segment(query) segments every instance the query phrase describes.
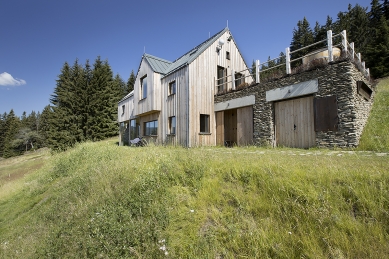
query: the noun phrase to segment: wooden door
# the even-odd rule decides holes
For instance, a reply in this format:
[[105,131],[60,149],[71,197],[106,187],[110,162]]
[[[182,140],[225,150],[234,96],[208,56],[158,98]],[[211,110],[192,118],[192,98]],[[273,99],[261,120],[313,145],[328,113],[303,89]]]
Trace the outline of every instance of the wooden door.
[[237,109],[231,109],[233,110],[228,110],[224,111],[224,137],[225,145],[230,146],[236,145],[237,143]]
[[244,107],[237,109],[237,144],[240,145],[249,145],[253,143],[253,110],[252,106],[247,106],[249,107]]
[[218,112],[216,112],[216,145],[224,146],[224,112],[222,111]]
[[275,130],[276,144],[279,146],[284,146],[300,148],[308,148],[316,145],[315,141],[316,135],[314,129],[314,119],[313,96],[300,98],[277,102],[275,104]]

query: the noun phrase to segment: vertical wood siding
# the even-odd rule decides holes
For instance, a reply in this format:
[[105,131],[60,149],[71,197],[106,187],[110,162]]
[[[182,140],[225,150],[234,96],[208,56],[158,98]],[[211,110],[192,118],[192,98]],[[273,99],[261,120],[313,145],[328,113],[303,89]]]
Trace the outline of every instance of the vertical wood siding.
[[[153,111],[161,111],[161,106],[161,75],[157,73],[154,73],[151,67],[145,59],[142,60],[136,79],[134,86],[134,100],[135,116]],[[140,91],[141,85],[140,86],[141,80],[147,74],[147,96],[145,99],[141,99],[141,95]]]
[[[134,118],[134,97],[132,96],[118,103],[118,120],[119,124],[121,122],[127,121]],[[123,114],[122,106],[125,105],[125,110]]]
[[[187,146],[188,134],[188,124],[189,113],[188,109],[189,105],[188,100],[188,68],[184,67],[176,72],[162,79],[162,104],[161,127],[161,131],[163,142],[167,142],[173,144],[177,144]],[[176,133],[173,137],[172,135],[168,136],[168,126],[169,128],[168,119],[172,116],[176,116]],[[168,95],[169,85],[172,81],[176,81],[176,93],[172,95]]]
[[[227,74],[231,76],[231,70],[233,69],[237,72],[248,68],[242,57],[234,41],[232,39],[229,43],[226,39],[230,36],[229,32],[226,32],[218,39],[191,63],[189,65],[189,134],[190,136],[188,146],[211,145],[216,145],[216,123],[214,109],[215,80],[217,77],[217,66],[221,66],[227,68]],[[210,115],[210,135],[200,135],[200,114],[206,114]],[[219,52],[216,51],[216,47],[219,43],[220,38],[225,42],[222,48]],[[226,51],[229,51],[230,55],[230,60],[226,60]],[[251,77],[247,77],[246,82],[251,83],[252,79]],[[228,83],[228,89],[232,87],[232,83]],[[248,70],[244,74],[249,75]]]

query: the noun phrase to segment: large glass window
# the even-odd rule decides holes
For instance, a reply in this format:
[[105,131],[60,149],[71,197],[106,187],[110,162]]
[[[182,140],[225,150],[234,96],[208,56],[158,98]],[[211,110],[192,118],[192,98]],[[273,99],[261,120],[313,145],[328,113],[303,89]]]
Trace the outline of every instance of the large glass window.
[[141,79],[141,99],[143,99],[147,97],[147,75],[142,78]]
[[174,116],[170,117],[169,118],[169,134],[176,134],[176,117]]
[[172,81],[174,82],[169,83],[169,93],[167,94],[172,95],[176,93],[176,81]]
[[147,136],[152,136],[152,135],[156,136],[158,133],[158,121],[156,120],[154,121],[146,122],[145,124],[144,131],[144,135]]
[[137,129],[136,120],[131,120],[130,123],[130,139],[135,139],[138,135]]
[[209,115],[204,114],[200,114],[200,133],[208,133],[210,132],[209,123]]

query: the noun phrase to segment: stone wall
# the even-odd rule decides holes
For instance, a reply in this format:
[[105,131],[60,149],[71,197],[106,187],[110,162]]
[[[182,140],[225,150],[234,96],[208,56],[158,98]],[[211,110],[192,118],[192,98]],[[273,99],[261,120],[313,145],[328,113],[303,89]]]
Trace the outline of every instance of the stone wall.
[[324,67],[287,76],[270,82],[255,84],[243,89],[216,96],[214,98],[215,103],[223,102],[251,95],[255,95],[255,103],[253,106],[254,134],[253,139],[255,144],[265,144],[275,145],[274,126],[274,102],[266,102],[266,91],[315,79],[318,79],[319,88],[318,92],[314,94],[314,98],[318,98],[335,95],[337,98],[339,122],[337,131],[316,132],[316,145],[320,147],[354,147],[359,144],[359,140],[371,108],[374,96],[374,91],[370,100],[365,100],[361,95],[357,93],[357,81],[362,81],[371,87],[371,84],[355,66],[354,64],[348,61],[343,61],[330,64]]

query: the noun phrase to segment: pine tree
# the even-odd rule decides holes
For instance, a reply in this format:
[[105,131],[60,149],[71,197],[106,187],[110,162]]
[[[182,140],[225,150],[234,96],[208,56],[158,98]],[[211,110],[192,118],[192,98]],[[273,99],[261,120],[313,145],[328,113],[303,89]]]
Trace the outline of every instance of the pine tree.
[[21,153],[16,150],[15,151],[13,145],[12,147],[12,142],[14,139],[19,130],[20,126],[20,119],[15,115],[13,110],[11,109],[6,118],[5,125],[4,148],[3,146],[3,157],[7,158],[18,155]]
[[134,90],[135,81],[136,79],[134,73],[134,71],[132,70],[129,78],[127,82],[127,87],[125,95],[126,95],[132,91]]
[[90,117],[91,125],[88,129],[90,138],[93,140],[100,140],[117,135],[118,134],[117,115],[117,102],[121,96],[115,96],[116,92],[114,88],[113,77],[112,71],[107,61],[102,62],[99,56],[93,66],[91,83],[90,108]]
[[389,76],[389,65],[388,67],[389,61],[389,23],[382,14],[378,24],[374,28],[375,32],[374,34],[376,35],[367,48],[366,53],[366,62],[368,67],[370,67],[370,70],[373,77],[378,78],[382,77]]
[[120,76],[121,75],[117,74],[116,75],[114,78],[114,90],[118,92],[118,97],[120,98],[119,100],[125,96],[129,93],[127,89],[127,85]]
[[42,136],[43,141],[43,145],[46,146],[48,145],[48,139],[50,132],[50,119],[52,114],[52,110],[49,104],[46,106],[45,106],[42,112],[39,117],[38,129],[38,133]]
[[353,7],[349,4],[347,12],[338,12],[338,18],[334,26],[335,29],[335,33],[339,33],[343,30],[347,30],[347,37],[349,42],[354,42],[358,52],[364,53],[367,45],[368,45],[368,33],[369,21],[367,13],[367,8],[362,7],[357,4]]
[[2,114],[0,114],[0,157],[3,157],[4,144],[5,139],[5,135],[7,131],[6,128],[6,122],[7,114],[6,112]]
[[[304,16],[304,19],[300,21],[299,20],[297,24],[297,28],[298,29],[294,28],[292,41],[290,47],[291,51],[294,51],[310,45],[314,43],[314,35],[309,23],[307,19]],[[303,56],[310,52],[312,50],[309,48],[302,50],[292,54],[292,59],[295,59]],[[302,63],[299,61],[297,62],[292,63],[292,66],[295,67]]]
[[385,14],[385,19],[388,20],[389,20],[389,0],[384,0],[382,4],[383,12],[384,16]]

